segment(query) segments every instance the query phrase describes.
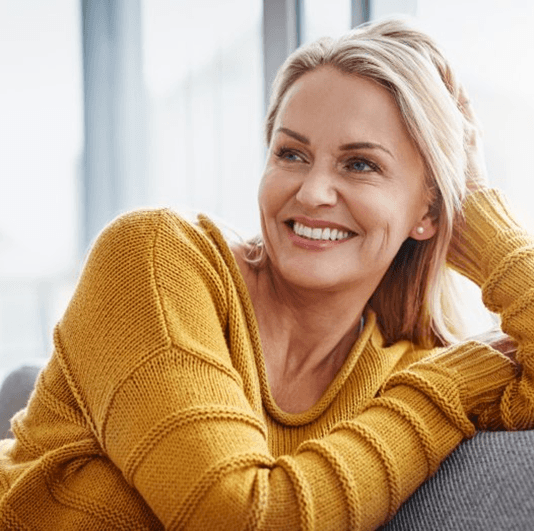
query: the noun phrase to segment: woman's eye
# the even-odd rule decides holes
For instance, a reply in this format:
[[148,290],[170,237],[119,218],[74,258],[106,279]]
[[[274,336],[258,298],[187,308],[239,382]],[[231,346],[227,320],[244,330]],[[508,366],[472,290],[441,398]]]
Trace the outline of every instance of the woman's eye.
[[292,150],[286,148],[282,148],[276,152],[276,156],[281,159],[285,161],[292,162],[298,162],[303,160],[303,158],[296,152]]
[[346,162],[346,166],[349,171],[359,172],[362,173],[373,172],[378,171],[378,167],[374,164],[367,161],[358,159],[359,160],[353,160]]
[[294,153],[289,152],[284,154],[284,157],[286,160],[295,161],[299,160],[299,157]]

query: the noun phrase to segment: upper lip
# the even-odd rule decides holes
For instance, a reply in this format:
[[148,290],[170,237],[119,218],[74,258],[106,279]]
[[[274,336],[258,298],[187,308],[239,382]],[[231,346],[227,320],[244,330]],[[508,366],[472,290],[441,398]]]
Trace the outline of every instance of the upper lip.
[[342,225],[329,221],[319,219],[315,219],[309,218],[305,216],[297,216],[289,219],[288,221],[298,222],[312,228],[327,228],[340,230],[345,231],[352,233],[355,232],[350,229]]

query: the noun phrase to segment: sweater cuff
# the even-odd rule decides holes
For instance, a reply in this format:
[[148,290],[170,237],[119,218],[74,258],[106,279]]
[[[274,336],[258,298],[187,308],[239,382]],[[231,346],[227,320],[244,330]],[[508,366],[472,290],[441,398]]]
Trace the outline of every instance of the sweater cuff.
[[465,201],[463,209],[464,216],[456,226],[449,248],[447,259],[449,264],[480,286],[506,255],[513,250],[532,244],[532,238],[520,225],[512,215],[504,197],[497,189],[482,189],[468,196]]
[[443,350],[409,367],[410,371],[415,371],[428,380],[433,381],[443,378],[445,373],[458,382],[461,402],[465,412],[469,418],[479,414],[489,404],[498,403],[507,385],[515,379],[517,374],[517,366],[509,359],[497,351],[475,341],[462,344],[460,353],[457,346]]

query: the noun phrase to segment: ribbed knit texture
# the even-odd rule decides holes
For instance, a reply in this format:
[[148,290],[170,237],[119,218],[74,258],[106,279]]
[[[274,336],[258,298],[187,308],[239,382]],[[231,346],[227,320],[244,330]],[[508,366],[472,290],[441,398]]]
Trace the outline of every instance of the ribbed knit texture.
[[248,293],[233,255],[216,226],[203,216],[193,225],[170,211],[138,211],[119,218],[102,233],[91,252],[72,301],[56,329],[54,354],[40,376],[27,409],[17,414],[11,425],[17,439],[0,443],[0,520],[2,529],[78,529],[307,530],[374,529],[389,519],[408,496],[437,469],[442,460],[466,437],[474,435],[476,417],[486,427],[527,428],[534,424],[531,347],[534,343],[534,253],[531,240],[515,224],[496,191],[473,195],[467,202],[465,240],[452,248],[450,262],[482,286],[486,305],[503,313],[503,329],[518,340],[522,374],[517,376],[512,362],[492,349],[475,342],[426,352],[405,341],[385,349],[374,314],[368,313],[364,329],[341,370],[317,404],[305,413],[289,414],[279,409],[269,391],[255,316]]

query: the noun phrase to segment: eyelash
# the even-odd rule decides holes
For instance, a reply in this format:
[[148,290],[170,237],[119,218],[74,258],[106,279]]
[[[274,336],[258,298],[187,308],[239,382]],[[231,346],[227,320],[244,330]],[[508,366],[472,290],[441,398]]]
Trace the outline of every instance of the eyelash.
[[[345,162],[345,168],[349,171],[353,171],[357,173],[369,173],[374,172],[379,173],[381,170],[380,166],[373,162],[367,159],[363,158],[351,158]],[[293,149],[289,148],[285,146],[281,146],[275,153],[275,156],[280,159],[289,162],[300,162],[298,161],[291,161],[285,158],[288,154],[297,156],[303,159],[302,155]],[[350,169],[351,164],[352,165],[356,163],[362,163],[366,165],[370,168],[370,171],[359,171]]]
[[381,171],[381,168],[375,163],[368,160],[364,158],[354,158],[349,160],[345,162],[345,167],[348,167],[349,171],[356,171],[356,173],[370,173],[370,171],[363,171],[351,170],[350,167],[351,166],[356,163],[362,163],[366,165],[370,168],[372,172],[377,172],[377,173]]
[[[288,160],[284,158],[286,155],[290,154],[301,157],[302,159],[302,156],[297,152],[293,149],[289,148],[285,146],[281,146],[275,153],[276,157],[287,161]],[[295,161],[288,161],[289,162],[297,162]]]

